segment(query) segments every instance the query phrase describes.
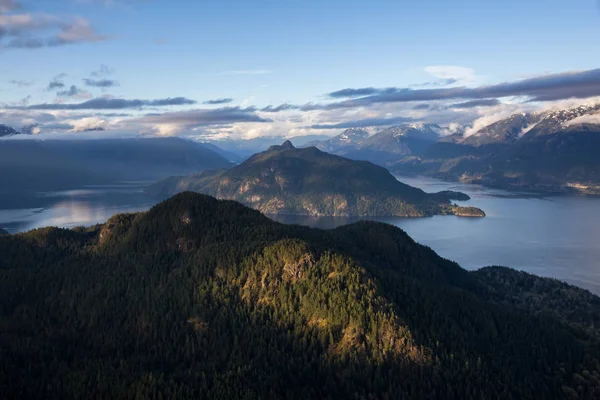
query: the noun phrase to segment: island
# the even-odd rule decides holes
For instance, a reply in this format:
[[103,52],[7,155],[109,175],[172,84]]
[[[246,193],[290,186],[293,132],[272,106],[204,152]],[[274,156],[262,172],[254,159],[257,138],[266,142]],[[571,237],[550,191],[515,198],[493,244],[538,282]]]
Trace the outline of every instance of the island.
[[186,190],[210,195],[222,199],[236,200],[265,214],[279,214],[321,216],[384,216],[423,217],[437,215],[452,215],[470,217],[484,217],[485,213],[476,207],[463,207],[453,204],[451,200],[469,200],[466,194],[449,191],[431,194],[400,182],[386,169],[366,161],[357,161],[323,152],[315,147],[295,148],[289,140],[280,145],[272,146],[266,151],[256,154],[238,166],[225,170],[204,171],[190,176],[168,178],[150,186],[145,191],[151,195],[166,197]]

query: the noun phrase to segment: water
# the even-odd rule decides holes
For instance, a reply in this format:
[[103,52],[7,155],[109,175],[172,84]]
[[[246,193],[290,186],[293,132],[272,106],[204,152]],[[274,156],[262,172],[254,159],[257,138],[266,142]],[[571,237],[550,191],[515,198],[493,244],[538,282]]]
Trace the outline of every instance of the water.
[[[486,218],[476,219],[445,216],[417,219],[395,218],[378,218],[377,220],[395,225],[403,229],[417,241],[432,248],[443,257],[453,260],[469,270],[494,265],[508,266],[538,275],[557,278],[600,294],[600,198],[567,196],[541,197],[527,193],[510,192],[485,188],[479,186],[450,183],[424,178],[399,178],[404,182],[431,192],[446,190],[458,190],[469,194],[473,199],[463,204],[481,207],[487,214]],[[143,193],[144,182],[133,182],[120,185],[87,187],[76,190],[37,194],[34,203],[35,207],[19,209],[0,209],[0,227],[15,233],[46,226],[71,227],[105,222],[109,217],[117,213],[147,210],[157,201]],[[293,216],[271,217],[285,223],[295,223],[323,228],[330,228],[355,221],[349,218],[317,218]]]
[[16,233],[42,227],[51,226],[70,228],[77,226],[88,226],[105,222],[108,218],[117,213],[143,211],[149,209],[157,200],[144,194],[143,189],[149,184],[145,182],[129,182],[115,185],[90,186],[74,190],[40,193],[33,195],[31,199],[27,199],[27,204],[35,207],[16,209],[0,209],[0,227],[11,233]]
[[[486,188],[480,186],[445,182],[433,179],[398,177],[401,181],[429,192],[456,190],[469,194],[472,199],[461,204],[479,207],[486,212],[487,218],[463,218],[451,216],[440,216],[418,219],[396,218],[369,218],[400,227],[419,243],[429,246],[441,256],[455,261],[465,268],[474,269],[494,265],[507,266],[538,275],[556,278],[600,294],[600,197],[558,196],[541,197],[528,192],[511,192]],[[323,218],[282,216],[273,218],[285,223],[295,223],[322,228],[330,228],[351,222],[357,219],[327,217]]]

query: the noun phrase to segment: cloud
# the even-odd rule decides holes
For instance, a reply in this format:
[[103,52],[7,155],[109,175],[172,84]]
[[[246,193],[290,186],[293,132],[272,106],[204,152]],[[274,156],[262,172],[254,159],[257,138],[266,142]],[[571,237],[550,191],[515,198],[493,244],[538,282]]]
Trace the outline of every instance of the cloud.
[[87,117],[74,120],[68,120],[65,122],[71,126],[70,132],[80,132],[104,130],[107,128],[108,123],[109,122],[105,120],[98,117]]
[[343,89],[329,94],[330,97],[346,97],[363,93],[370,93],[365,96],[328,104],[307,104],[298,108],[302,110],[329,110],[372,106],[373,104],[462,99],[485,99],[509,97],[525,97],[528,102],[540,102],[574,98],[586,98],[600,95],[600,69],[581,71],[547,75],[522,80],[472,88],[462,87],[431,89],[387,88],[379,89],[373,88],[351,89]]
[[217,105],[230,103],[234,100],[231,98],[219,98],[221,99],[216,99],[204,101],[202,104],[211,105]]
[[114,70],[104,64],[101,64],[100,68],[98,70],[94,71],[93,71],[89,74],[94,77],[102,77],[110,75],[114,73]]
[[483,99],[481,100],[474,100],[461,103],[457,103],[449,105],[448,108],[459,109],[463,109],[479,107],[483,107],[496,106],[502,103],[497,99]]
[[452,78],[448,78],[446,79],[440,79],[419,84],[413,85],[411,86],[417,87],[438,86],[447,86],[452,85],[459,82],[459,80],[457,79]]
[[20,3],[15,0],[0,0],[0,13],[4,13],[7,12],[12,11],[20,7]]
[[270,105],[261,109],[260,111],[265,112],[271,112],[275,113],[284,111],[301,109],[300,108],[300,106],[285,103],[278,106],[274,107]]
[[431,108],[431,106],[429,104],[423,103],[422,104],[418,104],[412,107],[413,110],[427,110]]
[[66,19],[54,15],[41,13],[17,13],[7,14],[3,12],[16,10],[17,3],[5,0],[1,0],[0,9],[5,11],[0,12],[0,48],[9,49],[35,49],[47,47],[56,47],[70,44],[96,42],[108,39],[108,37],[97,33],[92,29],[88,21],[84,18]]
[[367,87],[365,88],[356,88],[358,89],[349,88],[329,93],[328,96],[332,98],[347,98],[360,97],[378,94],[394,93],[399,89],[393,88],[380,89],[372,87]]
[[74,98],[85,99],[89,99],[93,97],[89,92],[83,90],[78,88],[74,85],[71,85],[69,89],[56,92],[57,96]]
[[149,115],[133,120],[132,122],[154,127],[155,131],[162,135],[171,135],[185,129],[189,130],[194,128],[218,125],[225,125],[246,122],[271,122],[271,120],[263,118],[256,114],[254,108],[226,107],[217,109],[198,109],[183,111]]
[[567,122],[565,125],[568,126],[583,124],[600,124],[600,113],[596,113],[598,114],[591,114],[583,115]]
[[451,81],[453,83],[460,82],[472,82],[476,80],[475,71],[471,68],[464,67],[458,66],[429,66],[425,68],[425,71],[439,79]]
[[98,79],[98,80],[86,78],[83,80],[86,86],[104,88],[115,87],[119,85],[118,81],[107,79]]
[[[67,104],[47,103],[32,105],[25,108],[31,110],[114,110],[132,108],[139,108],[149,106],[160,107],[164,106],[191,105],[197,102],[183,97],[176,97],[174,98],[159,99],[151,100],[129,99],[97,98],[80,103],[74,104]],[[17,109],[17,107],[11,107]]]
[[412,118],[402,117],[393,117],[391,118],[372,118],[357,120],[352,120],[340,123],[332,124],[316,124],[311,126],[312,129],[334,129],[359,128],[379,126],[384,126],[402,124],[416,121]]
[[66,86],[64,82],[61,80],[67,75],[63,73],[54,77],[48,84],[46,89],[47,91],[51,91],[64,88]]
[[477,113],[481,116],[475,119],[465,130],[464,135],[466,137],[470,136],[478,132],[484,128],[498,121],[508,118],[518,112],[532,111],[533,107],[529,104],[529,108],[524,108],[524,106],[520,104],[500,104],[497,106],[485,109],[479,109]]
[[271,74],[272,72],[273,71],[262,69],[257,69],[255,70],[234,70],[221,72],[222,75],[258,75]]
[[16,86],[21,87],[29,87],[33,85],[33,81],[15,80],[10,80],[9,83]]

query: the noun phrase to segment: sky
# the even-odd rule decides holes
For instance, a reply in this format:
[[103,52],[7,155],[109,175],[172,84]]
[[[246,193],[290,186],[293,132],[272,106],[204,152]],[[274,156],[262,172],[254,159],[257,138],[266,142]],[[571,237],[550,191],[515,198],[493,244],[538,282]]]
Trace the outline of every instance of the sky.
[[24,126],[45,136],[66,134],[85,138],[93,129],[96,135],[171,135],[203,137],[295,136],[313,134],[333,135],[352,125],[374,129],[394,124],[416,122],[477,126],[522,111],[596,101],[600,95],[600,3],[596,0],[461,1],[312,0],[0,0],[0,123],[19,129]]

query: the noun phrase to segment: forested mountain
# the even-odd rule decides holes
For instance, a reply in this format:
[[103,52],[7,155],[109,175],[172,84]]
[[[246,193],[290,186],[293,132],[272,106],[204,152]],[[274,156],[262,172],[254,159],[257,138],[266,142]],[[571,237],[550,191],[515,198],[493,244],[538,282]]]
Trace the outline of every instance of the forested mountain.
[[380,223],[362,222],[327,231],[276,223],[240,204],[193,193],[182,193],[152,208],[148,213],[117,215],[103,225],[71,230],[48,228],[0,238],[0,390],[3,398],[54,399],[81,398],[110,399],[153,398],[275,399],[344,398],[395,399],[401,398],[470,399],[597,399],[600,395],[599,298],[572,286],[499,267],[469,272],[411,240],[401,229]]
[[428,194],[419,189],[414,188],[397,181],[386,169],[370,163],[351,160],[323,152],[314,147],[297,149],[287,140],[282,146],[273,146],[267,151],[255,155],[241,164],[229,170],[209,171],[186,177],[173,177],[157,183],[147,189],[148,193],[160,196],[168,196],[178,192],[190,190],[215,196],[219,198],[237,200],[262,212],[270,214],[289,214],[323,216],[408,216],[415,217],[435,215],[485,216],[481,210],[471,207],[459,207],[450,203],[451,199],[465,200],[465,195],[458,193],[448,193]]
[[136,138],[132,139],[89,139],[67,140],[0,140],[0,203],[7,208],[11,202],[17,204],[32,193],[79,188],[86,185],[108,184],[130,180],[155,180],[175,174],[183,174],[195,172],[205,169],[226,168],[234,165],[213,151],[197,143],[176,138],[155,138],[151,139]]

